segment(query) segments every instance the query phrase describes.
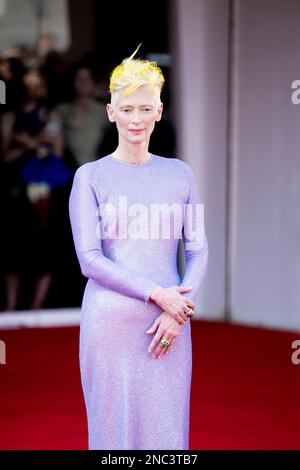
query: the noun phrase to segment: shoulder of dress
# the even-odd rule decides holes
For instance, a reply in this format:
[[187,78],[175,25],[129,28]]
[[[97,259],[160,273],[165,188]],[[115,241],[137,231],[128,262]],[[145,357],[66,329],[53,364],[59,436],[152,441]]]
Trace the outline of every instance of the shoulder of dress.
[[193,171],[190,165],[181,159],[173,157],[166,157],[158,156],[162,164],[162,167],[166,168],[170,178],[171,178],[178,183],[180,182],[186,187],[190,188],[190,183],[193,177]]
[[74,176],[77,177],[81,177],[86,176],[84,177],[89,177],[93,175],[96,169],[96,165],[97,161],[93,161],[91,162],[87,162],[78,167],[76,171]]
[[184,167],[185,166],[190,166],[182,160],[176,157],[171,156],[169,157],[162,156],[158,155],[155,155],[161,162],[167,164],[165,165],[170,165],[174,166],[175,165]]
[[99,176],[99,172],[100,173],[108,168],[109,168],[109,155],[108,155],[101,157],[96,160],[82,164],[76,171],[75,174],[81,175],[85,175],[87,177],[92,181]]
[[185,176],[189,178],[193,172],[191,166],[187,163],[181,159],[177,158],[170,158],[172,159],[167,159],[171,161],[171,165],[176,166]]
[[189,164],[181,159],[177,158],[172,159],[174,160],[179,167],[185,170],[190,170],[191,168]]

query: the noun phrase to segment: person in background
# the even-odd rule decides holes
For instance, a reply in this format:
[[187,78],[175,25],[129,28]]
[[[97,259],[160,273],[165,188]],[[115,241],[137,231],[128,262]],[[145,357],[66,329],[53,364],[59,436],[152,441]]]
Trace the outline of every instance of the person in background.
[[[25,301],[26,307],[30,309],[38,309],[43,307],[53,278],[49,217],[51,202],[52,189],[54,185],[62,184],[72,177],[72,171],[65,168],[59,153],[60,139],[57,131],[53,139],[53,129],[48,127],[47,91],[45,81],[38,69],[30,69],[23,76],[24,94],[24,99],[21,107],[18,111],[5,113],[2,118],[1,127],[3,162],[2,166],[1,197],[2,212],[5,222],[1,235],[1,251],[2,265],[5,275],[6,303],[3,310],[16,310],[22,303],[23,288],[29,279],[34,281],[34,289]],[[59,167],[55,182],[53,172],[54,164],[56,169]]]
[[73,98],[71,102],[58,105],[53,111],[51,115],[51,120],[58,122],[61,127],[64,141],[63,144],[65,156],[72,162],[74,167],[78,167],[87,162],[97,159],[97,151],[102,138],[104,125],[106,121],[106,112],[104,104],[96,101],[96,81],[91,70],[88,67],[79,65],[75,71],[73,81]]

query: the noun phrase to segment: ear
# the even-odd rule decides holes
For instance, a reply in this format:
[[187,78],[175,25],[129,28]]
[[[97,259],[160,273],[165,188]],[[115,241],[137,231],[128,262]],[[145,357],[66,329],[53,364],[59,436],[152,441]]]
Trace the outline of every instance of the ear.
[[158,108],[157,113],[156,122],[157,120],[157,122],[161,120],[163,109],[163,103],[161,103]]
[[106,106],[106,110],[108,115],[108,118],[110,122],[115,122],[114,109],[112,105],[110,104],[112,103],[108,103]]

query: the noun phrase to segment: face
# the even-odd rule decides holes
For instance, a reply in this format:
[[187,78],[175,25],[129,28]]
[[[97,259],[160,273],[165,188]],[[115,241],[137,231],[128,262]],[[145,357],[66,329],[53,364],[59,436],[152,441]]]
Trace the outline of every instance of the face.
[[26,73],[23,78],[23,82],[25,86],[27,94],[28,97],[32,99],[38,99],[44,96],[46,91],[45,88],[45,84],[43,79],[39,73],[38,71],[33,70]]
[[95,93],[95,84],[92,76],[89,70],[84,68],[78,70],[75,76],[74,83],[74,89],[77,96],[92,97]]
[[121,91],[118,100],[116,104],[107,104],[107,109],[109,120],[116,123],[119,135],[119,140],[123,140],[129,143],[138,144],[144,142],[149,143],[150,136],[155,126],[155,123],[161,119],[163,105],[156,102],[149,85],[141,86],[128,96],[124,96]]

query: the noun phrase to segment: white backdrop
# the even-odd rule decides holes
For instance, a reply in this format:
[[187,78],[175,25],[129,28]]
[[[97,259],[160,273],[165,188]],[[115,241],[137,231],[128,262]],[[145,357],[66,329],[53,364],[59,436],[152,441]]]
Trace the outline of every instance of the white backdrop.
[[236,15],[238,51],[236,67],[237,85],[235,89],[236,100],[235,159],[236,174],[234,181],[234,213],[233,240],[234,246],[232,304],[232,317],[238,321],[290,328],[300,328],[300,220],[299,213],[300,191],[300,107],[291,104],[291,82],[300,78],[300,59],[298,46],[300,37],[299,19],[300,15],[300,2],[296,0],[240,0],[237,5]]
[[[173,12],[174,20],[172,35],[174,66],[174,98],[177,104],[177,126],[180,145],[179,156],[193,166],[205,205],[205,218],[210,254],[208,273],[199,297],[201,315],[208,317],[224,317],[227,306],[231,318],[238,322],[293,329],[300,328],[300,220],[299,216],[300,188],[300,105],[296,106],[291,103],[291,82],[300,78],[299,29],[300,5],[299,0],[235,0],[234,5],[234,30],[233,59],[231,66],[232,80],[230,84],[231,96],[228,92],[229,6],[227,0],[176,0]],[[233,140],[228,155],[226,127]],[[230,220],[229,231],[229,245],[226,247],[226,220]],[[233,96],[232,114],[228,114],[228,97]],[[231,198],[226,209],[226,191],[230,192]],[[229,289],[225,305],[226,285]]]
[[172,78],[174,95],[172,100],[175,105],[175,113],[179,143],[178,156],[190,164],[197,179],[201,198],[204,203],[204,216],[209,248],[209,261],[207,274],[197,299],[198,313],[202,316],[213,318],[222,318],[224,314],[225,258],[225,242],[224,238],[225,226],[226,157],[227,65],[228,43],[228,2],[215,0],[206,1],[179,0],[171,2],[173,21],[170,40],[173,68]]

